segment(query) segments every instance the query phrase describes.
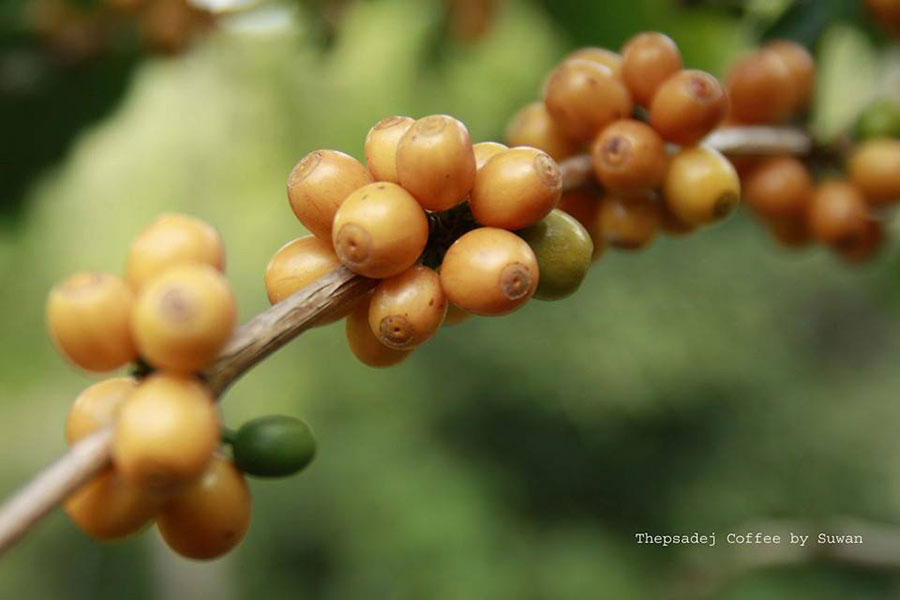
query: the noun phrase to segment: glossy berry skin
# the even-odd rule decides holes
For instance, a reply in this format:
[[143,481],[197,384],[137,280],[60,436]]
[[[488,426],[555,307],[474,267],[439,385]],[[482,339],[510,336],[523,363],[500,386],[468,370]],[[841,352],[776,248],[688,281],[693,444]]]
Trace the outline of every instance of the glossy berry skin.
[[582,47],[568,54],[563,60],[563,62],[570,59],[581,59],[595,62],[610,69],[616,78],[622,79],[622,57],[617,53],[605,48],[597,47]]
[[433,269],[420,265],[416,265],[402,273],[382,281],[376,288],[370,302],[369,313],[369,323],[372,331],[381,343],[389,347],[400,350],[407,350],[417,347],[432,337],[443,323],[447,310],[447,299],[441,287],[440,278]]
[[48,330],[55,345],[66,358],[83,369],[91,371],[107,371],[123,366],[137,357],[137,352],[132,336],[129,319],[134,302],[134,294],[126,283],[114,275],[100,272],[83,272],[72,275],[51,290],[46,304],[46,319]]
[[402,137],[397,148],[396,163],[400,185],[413,195],[423,208],[433,211],[447,210],[464,201],[474,182],[476,167],[470,135],[464,124],[452,117],[445,115],[433,115],[417,120]]
[[797,113],[803,111],[809,106],[814,91],[816,71],[815,62],[809,51],[801,45],[788,40],[775,40],[765,45],[765,49],[773,52],[780,56],[785,63],[790,73],[793,91],[793,101],[791,107],[791,113]]
[[633,108],[631,97],[623,82],[608,68],[595,62],[582,59],[570,59],[560,64],[550,75],[544,88],[544,103],[549,114],[566,136],[576,141],[587,142],[604,127],[613,121],[630,116]]
[[636,120],[624,119],[611,123],[596,137],[591,147],[591,159],[596,177],[606,190],[614,192],[636,192],[660,187],[665,175],[667,160],[665,145],[662,139],[650,126]]
[[580,144],[570,139],[566,135],[549,114],[543,102],[534,102],[526,106],[513,116],[506,129],[505,138],[509,146],[527,146],[537,148],[544,151],[555,160],[560,161],[578,153],[580,149]]
[[738,123],[753,124],[778,123],[787,118],[796,107],[796,96],[790,70],[784,59],[778,53],[764,48],[750,53],[741,58],[732,66],[725,83],[731,104],[730,118]]
[[267,265],[264,278],[268,299],[272,305],[282,301],[294,293],[304,288],[326,274],[340,267],[342,263],[335,253],[332,244],[312,235],[290,241],[280,248]]
[[867,205],[863,194],[855,185],[843,180],[834,179],[822,182],[814,192],[808,211],[808,223],[811,234],[820,242],[835,247],[852,245],[865,233],[869,219]]
[[579,288],[586,275],[592,261],[594,250],[592,240],[585,228],[573,217],[560,210],[556,209],[538,223],[517,233],[529,244],[535,254],[540,274],[539,282],[534,297],[543,300],[557,300],[570,296]]
[[164,496],[138,488],[124,479],[112,468],[107,468],[83,485],[64,502],[64,509],[68,516],[84,533],[97,540],[110,541],[124,538],[141,530],[146,526],[161,508]]
[[469,201],[473,217],[482,225],[513,230],[530,226],[543,218],[559,203],[562,187],[561,174],[555,161],[544,152],[534,148],[516,147],[494,156],[478,171]]
[[856,124],[855,133],[857,139],[865,140],[876,138],[900,138],[900,102],[890,99],[882,99],[871,104],[862,112]]
[[698,143],[723,121],[728,111],[728,98],[722,85],[715,77],[702,71],[692,70],[684,70],[672,76],[659,86],[650,106],[650,124],[664,140],[684,146],[690,146]]
[[622,76],[636,103],[645,107],[649,107],[659,86],[670,77],[682,70],[682,60],[680,52],[674,41],[666,35],[656,32],[644,32],[633,37],[622,47]]
[[396,162],[397,148],[402,137],[416,121],[412,118],[403,116],[391,116],[381,120],[371,128],[366,137],[364,148],[368,169],[376,181],[387,181],[399,184]]
[[175,490],[199,476],[205,469],[220,437],[219,422],[212,395],[207,387],[194,378],[158,373],[146,378],[121,408],[114,432],[112,454],[115,467],[127,481],[141,488],[165,491]]
[[720,220],[731,214],[740,202],[741,187],[739,179],[733,166],[722,154],[711,148],[700,146],[682,149],[670,161],[663,188],[663,197],[668,209],[682,222],[695,226],[707,224]]
[[342,152],[331,150],[318,150],[308,154],[295,165],[288,178],[287,191],[289,202],[296,217],[311,233],[326,241],[331,239],[333,221],[337,209],[350,193],[374,181],[367,168],[354,158]]
[[608,195],[602,199],[597,221],[594,227],[598,237],[602,237],[610,246],[624,250],[639,250],[649,246],[655,238],[660,226],[660,211],[655,199],[648,195],[626,198]]
[[866,140],[855,148],[848,162],[848,174],[850,179],[862,192],[871,205],[878,206],[893,204],[900,200],[900,140],[888,138]]
[[185,214],[170,213],[162,215],[141,230],[130,246],[125,269],[127,282],[136,291],[140,290],[145,284],[172,266],[194,263],[206,264],[220,271],[225,269],[225,254],[223,242],[218,232],[210,224]]
[[386,278],[403,272],[414,264],[424,249],[428,239],[429,227],[425,212],[413,196],[402,187],[388,182],[378,182],[356,190],[345,201],[335,215],[333,237],[333,246],[341,262],[354,272],[371,278]]
[[251,513],[251,495],[243,476],[231,462],[223,457],[216,455],[200,478],[167,504],[156,520],[161,537],[171,549],[184,557],[199,560],[209,560],[222,556],[240,543],[249,528]]
[[476,162],[476,169],[479,170],[485,165],[490,158],[509,149],[506,145],[500,143],[488,141],[489,142],[481,142],[473,145],[473,151]]
[[66,438],[68,443],[72,444],[114,422],[116,416],[121,407],[137,387],[138,383],[135,379],[127,377],[120,377],[105,380],[90,386],[81,392],[73,404],[68,415],[66,425]]
[[316,453],[316,441],[310,428],[305,422],[292,417],[280,415],[271,415],[254,419],[243,424],[236,433],[232,445],[235,464],[240,471],[249,475],[268,478],[289,476],[300,472],[310,464]]
[[143,358],[152,365],[170,371],[184,374],[200,371],[211,363],[231,336],[236,323],[237,313],[235,299],[227,280],[221,273],[206,265],[190,264],[171,268],[147,284],[136,301],[131,322],[136,344]]
[[467,312],[487,316],[497,316],[510,313],[522,306],[534,293],[537,287],[539,274],[536,256],[527,243],[516,235],[503,229],[485,227],[470,231],[454,242],[445,255],[440,272],[442,287],[449,300]]
[[359,361],[371,367],[382,368],[395,365],[406,359],[413,352],[409,350],[398,350],[387,346],[380,342],[373,332],[369,322],[369,301],[358,304],[346,319],[346,336],[350,350]]
[[749,208],[765,219],[784,219],[800,217],[806,213],[814,188],[811,176],[804,164],[795,158],[785,156],[765,159],[750,172],[743,180],[743,198]]

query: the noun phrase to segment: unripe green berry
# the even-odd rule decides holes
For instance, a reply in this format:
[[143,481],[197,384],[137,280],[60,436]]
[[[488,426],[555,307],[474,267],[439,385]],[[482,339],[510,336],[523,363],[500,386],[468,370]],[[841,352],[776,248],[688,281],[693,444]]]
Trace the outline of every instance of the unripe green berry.
[[249,475],[260,477],[282,477],[294,474],[305,468],[314,458],[316,451],[316,443],[312,432],[307,424],[299,419],[280,415],[272,415],[254,419],[243,424],[233,437],[232,444],[235,464],[240,470]]
[[534,251],[538,264],[540,276],[534,297],[543,300],[557,300],[569,296],[579,288],[591,263],[594,248],[590,236],[583,226],[573,217],[558,209],[554,209],[548,216],[534,225],[518,232]]
[[855,134],[857,138],[863,140],[867,139],[888,137],[895,138],[900,138],[900,102],[890,99],[883,99],[874,102],[864,109],[857,120]]

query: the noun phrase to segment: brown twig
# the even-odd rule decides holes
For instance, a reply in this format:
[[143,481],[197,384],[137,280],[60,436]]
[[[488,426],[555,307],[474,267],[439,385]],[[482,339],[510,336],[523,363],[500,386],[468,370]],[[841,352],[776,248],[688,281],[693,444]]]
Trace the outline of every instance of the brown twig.
[[[302,333],[328,317],[339,313],[372,288],[376,282],[356,275],[342,267],[253,318],[238,329],[215,363],[203,374],[217,397],[233,382],[256,364]],[[109,464],[112,433],[109,428],[87,437],[72,446],[68,452],[44,469],[0,506],[0,554],[6,551],[42,518],[91,477]],[[766,127],[732,129],[714,133],[706,142],[728,154],[802,154],[809,150],[809,137],[799,130]],[[564,189],[569,190],[584,186],[593,179],[589,156],[579,154],[560,163]]]

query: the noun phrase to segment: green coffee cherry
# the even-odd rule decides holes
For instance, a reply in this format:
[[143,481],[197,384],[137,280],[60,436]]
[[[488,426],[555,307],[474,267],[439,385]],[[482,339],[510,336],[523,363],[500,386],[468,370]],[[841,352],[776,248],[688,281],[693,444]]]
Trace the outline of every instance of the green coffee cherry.
[[895,138],[900,138],[900,102],[888,99],[882,99],[872,103],[860,114],[856,126],[856,137],[862,140],[866,139],[890,137]]
[[544,300],[557,300],[569,296],[578,289],[590,266],[593,250],[593,243],[587,231],[577,220],[561,210],[554,209],[549,215],[535,225],[518,232],[535,253],[539,268],[539,284],[533,297]]
[[282,477],[298,473],[311,462],[316,453],[316,443],[312,431],[306,423],[296,418],[278,415],[272,415],[254,419],[243,424],[237,432],[230,436],[236,466],[246,474],[259,477]]

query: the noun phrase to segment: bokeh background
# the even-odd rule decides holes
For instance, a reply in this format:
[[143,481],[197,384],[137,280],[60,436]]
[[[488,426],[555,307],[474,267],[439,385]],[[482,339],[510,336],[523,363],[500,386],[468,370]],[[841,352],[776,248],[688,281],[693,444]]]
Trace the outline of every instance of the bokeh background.
[[[680,533],[831,527],[835,522],[890,541],[900,527],[900,261],[892,245],[870,266],[850,268],[821,249],[795,253],[779,249],[745,213],[718,227],[681,240],[661,239],[642,254],[607,253],[576,296],[559,303],[533,302],[510,318],[476,320],[448,329],[400,366],[384,372],[363,367],[347,351],[341,324],[313,330],[255,369],[229,391],[222,406],[230,426],[267,412],[302,416],[317,432],[320,453],[308,472],[289,481],[253,481],[254,515],[248,538],[232,555],[213,563],[191,563],[168,554],[153,531],[109,547],[84,538],[58,510],[0,561],[0,599],[127,598],[507,599],[668,598],[778,599],[900,597],[898,573],[765,549],[651,547],[634,544],[635,532]],[[8,0],[0,9],[0,464],[0,492],[8,493],[64,450],[63,425],[69,403],[91,380],[56,355],[43,327],[43,301],[53,282],[78,269],[121,270],[130,237],[161,211],[182,211],[203,217],[220,229],[228,245],[228,273],[245,320],[268,306],[261,275],[278,246],[305,233],[288,208],[283,186],[293,162],[317,147],[342,149],[360,158],[366,129],[386,114],[450,113],[466,121],[476,141],[502,138],[504,124],[517,107],[537,97],[544,73],[568,50],[585,43],[615,48],[640,29],[664,30],[681,45],[687,65],[720,74],[731,59],[766,37],[787,36],[816,48],[821,74],[810,126],[821,142],[841,134],[866,102],[898,91],[899,54],[852,0],[681,1],[669,0],[504,0],[486,18],[479,1],[406,0],[215,2],[216,19],[154,43],[132,23],[70,24],[97,4]]]

